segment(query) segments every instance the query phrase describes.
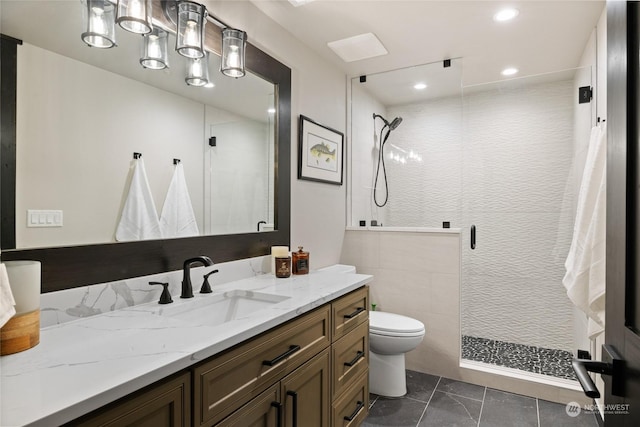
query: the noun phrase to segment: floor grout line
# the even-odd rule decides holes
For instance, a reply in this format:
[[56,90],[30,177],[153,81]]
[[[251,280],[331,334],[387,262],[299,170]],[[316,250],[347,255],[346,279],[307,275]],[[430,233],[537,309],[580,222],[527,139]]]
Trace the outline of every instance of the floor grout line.
[[420,423],[424,417],[426,413],[428,406],[432,399],[436,391],[436,390],[442,379],[441,375],[433,389],[431,394],[420,417],[417,422],[416,427],[418,427]]
[[539,403],[539,399],[536,398],[536,405],[537,423],[538,427],[541,427],[540,422],[540,416]]
[[482,402],[479,415],[478,416],[478,421],[477,426],[479,427],[480,425],[481,420],[484,407],[484,405],[486,397],[487,387],[484,387],[484,390]]

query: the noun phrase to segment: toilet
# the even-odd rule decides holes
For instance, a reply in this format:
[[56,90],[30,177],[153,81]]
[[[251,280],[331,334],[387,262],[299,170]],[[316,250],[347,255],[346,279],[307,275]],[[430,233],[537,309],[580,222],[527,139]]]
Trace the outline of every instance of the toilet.
[[405,353],[415,349],[423,339],[425,332],[424,324],[416,319],[397,314],[372,310],[369,314],[369,337],[370,355],[369,378],[370,382],[369,387],[369,392],[388,397],[400,397],[406,395]]

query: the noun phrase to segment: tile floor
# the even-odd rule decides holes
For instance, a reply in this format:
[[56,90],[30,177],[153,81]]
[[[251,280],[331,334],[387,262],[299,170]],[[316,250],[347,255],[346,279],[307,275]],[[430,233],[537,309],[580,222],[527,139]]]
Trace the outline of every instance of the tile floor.
[[468,426],[491,427],[597,427],[598,423],[595,414],[582,411],[578,416],[572,417],[567,415],[565,405],[559,404],[484,387],[412,371],[407,371],[407,394],[404,398],[390,399],[371,394],[370,400],[370,412],[361,427],[389,426],[396,427],[410,426],[415,427],[437,426],[442,427],[464,427]]

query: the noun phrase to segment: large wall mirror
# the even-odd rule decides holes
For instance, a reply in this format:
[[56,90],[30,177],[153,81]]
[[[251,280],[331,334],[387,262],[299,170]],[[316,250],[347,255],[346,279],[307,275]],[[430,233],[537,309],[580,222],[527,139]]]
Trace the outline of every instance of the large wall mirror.
[[[55,1],[18,1],[1,3],[3,113],[2,118],[2,259],[40,259],[43,264],[43,292],[177,269],[185,258],[205,253],[218,262],[267,254],[270,245],[289,243],[290,127],[290,69],[248,43],[247,48],[247,75],[237,80],[218,73],[220,42],[217,32],[207,39],[209,75],[214,87],[196,87],[185,84],[186,59],[174,52],[174,34],[169,34],[169,69],[153,70],[140,67],[141,36],[129,33],[116,26],[117,48],[105,49],[90,48],[81,41],[83,4],[78,0]],[[156,209],[160,213],[175,168],[173,158],[181,161],[198,228],[199,237],[116,243],[115,232],[131,182],[134,151],[142,154]],[[62,212],[62,226],[44,227],[28,223],[34,211]],[[172,25],[162,14],[161,1],[154,1],[154,17],[168,29]],[[15,103],[7,102],[6,90],[15,91]],[[217,29],[212,21],[206,25]]]

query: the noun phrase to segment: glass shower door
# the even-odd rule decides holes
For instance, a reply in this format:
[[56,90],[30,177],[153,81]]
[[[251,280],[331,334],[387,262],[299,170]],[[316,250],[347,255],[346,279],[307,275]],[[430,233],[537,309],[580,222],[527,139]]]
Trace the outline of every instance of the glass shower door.
[[562,283],[564,264],[571,241],[574,214],[583,150],[588,143],[591,118],[591,105],[577,103],[577,87],[590,84],[591,76],[590,68],[464,88],[463,104],[463,225],[461,312],[462,336],[462,359],[534,373],[569,379],[574,379],[570,363],[575,340],[574,311]]

